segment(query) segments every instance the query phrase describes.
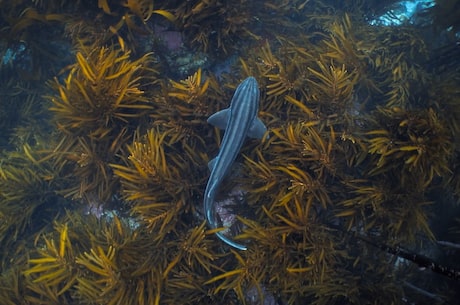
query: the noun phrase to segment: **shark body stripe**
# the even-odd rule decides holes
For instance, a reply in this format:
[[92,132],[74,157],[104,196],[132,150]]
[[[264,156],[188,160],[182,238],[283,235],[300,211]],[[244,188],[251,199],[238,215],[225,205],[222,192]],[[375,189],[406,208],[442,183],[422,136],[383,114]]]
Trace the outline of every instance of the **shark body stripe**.
[[[213,208],[214,201],[219,187],[225,177],[228,173],[242,146],[247,136],[259,138],[263,137],[266,131],[265,125],[259,120],[257,116],[259,105],[259,90],[257,80],[253,77],[248,77],[238,86],[231,101],[229,108],[220,111],[212,115],[208,120],[209,123],[226,130],[217,157],[210,162],[211,173],[204,194],[204,209],[208,225],[212,228],[217,228],[216,214]],[[223,241],[231,246],[241,250],[247,250],[246,246],[235,242],[220,232],[216,232],[217,236]]]

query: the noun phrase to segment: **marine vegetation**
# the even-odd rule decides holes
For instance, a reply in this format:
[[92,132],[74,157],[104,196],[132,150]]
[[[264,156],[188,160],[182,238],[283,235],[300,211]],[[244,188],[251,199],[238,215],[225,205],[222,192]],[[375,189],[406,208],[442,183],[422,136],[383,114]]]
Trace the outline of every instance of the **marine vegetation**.
[[[127,165],[112,164],[111,166],[114,170],[114,174],[121,178],[122,194],[127,201],[133,203],[131,210],[133,214],[139,214],[142,220],[150,230],[156,232],[154,239],[162,240],[176,225],[179,220],[177,216],[192,208],[192,198],[191,185],[199,183],[196,179],[203,179],[199,175],[195,177],[190,175],[193,171],[190,165],[201,160],[186,160],[188,154],[172,154],[179,149],[187,149],[187,146],[174,146],[175,139],[171,137],[170,132],[157,129],[150,129],[144,137],[137,135],[132,145],[128,146],[129,155],[126,161]],[[168,156],[174,155],[174,159]],[[190,156],[193,151],[189,151]]]
[[113,188],[116,181],[112,176],[109,165],[130,138],[130,134],[145,117],[152,108],[142,89],[152,84],[156,71],[151,68],[151,55],[147,54],[135,60],[130,60],[130,52],[123,49],[123,43],[118,47],[97,47],[91,49],[83,46],[76,54],[76,63],[70,67],[67,76],[62,83],[56,78],[51,85],[58,94],[49,97],[53,105],[50,108],[60,134],[59,142],[53,152],[56,156],[56,167],[61,168],[68,166],[73,166],[72,177],[78,177],[77,184],[69,186],[64,196],[80,198],[94,193],[102,202],[108,200],[113,194]]
[[[0,168],[1,190],[0,196],[2,205],[1,214],[1,240],[6,253],[9,245],[22,239],[23,234],[32,228],[36,230],[40,230],[50,218],[44,216],[47,210],[56,208],[57,198],[54,193],[54,188],[50,185],[55,173],[47,157],[43,157],[43,153],[33,151],[29,145],[25,144],[20,151],[2,155],[2,163]],[[42,217],[41,221],[32,221],[36,217]]]
[[[459,139],[460,66],[458,47],[458,1],[439,0],[432,6],[417,6],[417,13],[404,19],[394,14],[406,10],[398,1],[334,1],[330,0],[250,1],[199,0],[183,1],[25,1],[4,2],[0,7],[0,231],[0,299],[3,304],[189,304],[293,304],[454,304],[459,297],[460,191]],[[223,224],[223,228],[209,229],[202,202],[209,175],[208,162],[219,153],[224,132],[207,123],[208,116],[228,107],[235,88],[250,75],[259,83],[260,101],[258,117],[267,127],[267,137],[261,140],[248,138],[210,205]],[[247,250],[234,250],[215,236],[223,231],[233,240],[247,246]],[[167,49],[167,40],[180,39],[177,49]]]
[[226,53],[238,46],[231,43],[239,41],[243,37],[257,36],[252,33],[250,28],[251,20],[250,12],[253,5],[251,2],[243,1],[197,1],[185,2],[177,1],[174,14],[177,16],[177,21],[179,25],[192,44],[198,46],[202,51],[206,52],[216,48]]

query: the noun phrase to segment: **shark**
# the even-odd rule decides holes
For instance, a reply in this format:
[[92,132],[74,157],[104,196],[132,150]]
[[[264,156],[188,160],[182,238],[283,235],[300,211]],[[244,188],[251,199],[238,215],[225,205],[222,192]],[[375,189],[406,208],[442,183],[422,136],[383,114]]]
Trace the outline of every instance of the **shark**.
[[[232,98],[229,108],[224,109],[215,113],[208,118],[207,122],[221,129],[225,129],[224,136],[217,156],[209,162],[208,166],[211,172],[205,189],[203,202],[206,220],[210,228],[214,229],[219,226],[213,206],[219,187],[231,168],[247,136],[248,137],[262,139],[268,129],[258,117],[260,95],[258,83],[254,77],[250,76],[241,82],[236,89]],[[225,243],[239,250],[247,250],[246,246],[236,242],[219,231],[215,234]]]

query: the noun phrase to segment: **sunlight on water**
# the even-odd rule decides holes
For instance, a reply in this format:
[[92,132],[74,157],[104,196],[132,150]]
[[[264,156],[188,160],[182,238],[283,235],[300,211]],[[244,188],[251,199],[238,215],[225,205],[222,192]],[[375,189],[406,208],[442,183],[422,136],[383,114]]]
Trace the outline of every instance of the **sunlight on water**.
[[401,1],[397,7],[387,12],[381,16],[375,19],[370,21],[370,25],[379,25],[396,26],[400,25],[409,21],[411,24],[416,14],[427,8],[434,6],[434,0],[419,0],[417,1]]

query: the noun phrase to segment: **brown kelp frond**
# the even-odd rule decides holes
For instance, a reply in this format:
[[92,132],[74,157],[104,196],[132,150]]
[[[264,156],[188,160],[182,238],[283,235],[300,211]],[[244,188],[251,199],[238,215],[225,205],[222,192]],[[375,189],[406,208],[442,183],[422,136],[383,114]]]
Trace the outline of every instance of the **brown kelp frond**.
[[[365,303],[372,304],[398,304],[404,293],[401,287],[393,285],[390,275],[394,272],[388,266],[383,264],[377,268],[373,268],[367,265],[367,260],[359,260],[345,262],[351,265],[354,263],[352,270],[345,269],[340,267],[336,270],[344,277],[337,278],[332,273],[328,274],[327,281],[312,283],[311,286],[305,287],[305,293],[309,298],[313,298],[312,304],[332,304],[336,305],[343,304],[361,304]],[[388,259],[381,254],[377,259],[383,260]],[[364,283],[361,282],[363,277],[370,279]],[[378,301],[375,299],[378,294]]]
[[[27,281],[27,289],[24,297],[32,304],[49,304],[90,303],[96,301],[105,304],[110,304],[120,300],[125,304],[159,304],[163,282],[161,271],[166,267],[166,257],[157,253],[163,251],[150,237],[144,230],[139,230],[138,225],[133,219],[119,218],[114,211],[103,214],[99,219],[92,215],[84,216],[78,213],[72,212],[67,213],[64,223],[55,223],[55,232],[45,234],[36,240],[38,245],[28,262],[30,266],[24,271]],[[139,260],[143,256],[146,260]]]
[[285,174],[285,178],[289,178],[290,184],[287,191],[280,200],[280,204],[286,204],[298,198],[305,200],[304,195],[308,197],[313,194],[314,198],[324,207],[325,207],[332,202],[328,194],[328,191],[326,186],[322,179],[316,177],[312,174],[309,174],[309,170],[304,170],[294,165],[290,165],[286,167],[279,167],[279,171]]
[[324,170],[327,170],[330,174],[334,175],[336,168],[334,159],[334,155],[333,149],[336,143],[335,133],[332,127],[330,127],[330,132],[328,142],[326,142],[314,128],[312,127],[307,129],[306,137],[307,136],[306,140],[303,141],[304,146],[302,154],[306,157],[305,161],[311,161],[315,162],[315,166],[311,168],[317,173],[318,177],[323,177]]
[[227,293],[230,291],[234,290],[240,301],[245,301],[245,296],[244,291],[250,287],[255,286],[260,292],[261,288],[261,284],[266,275],[265,270],[264,263],[267,259],[266,254],[262,251],[255,249],[241,254],[235,251],[231,250],[237,265],[230,270],[213,277],[205,283],[206,285],[214,283],[218,283],[213,291],[213,294],[217,294],[223,291]]
[[[46,221],[50,221],[60,212],[56,207],[53,213],[51,207],[58,201],[54,193],[53,186],[57,188],[61,187],[60,183],[54,180],[59,174],[52,166],[44,154],[36,151],[28,145],[24,145],[21,152],[12,152],[2,156],[2,161],[0,164],[0,214],[1,218],[0,231],[0,240],[5,247],[13,243],[30,227],[40,228],[44,226]],[[34,215],[41,217],[33,218]]]
[[68,187],[60,191],[65,197],[69,197],[75,199],[92,197],[96,196],[101,202],[108,202],[113,194],[114,188],[117,184],[117,178],[113,176],[109,163],[114,161],[115,157],[127,140],[126,130],[122,129],[115,139],[110,140],[110,138],[99,141],[92,138],[84,137],[73,137],[69,135],[63,135],[61,142],[56,147],[51,155],[55,158],[56,167],[65,169],[64,179],[68,180]]
[[273,133],[273,139],[269,140],[274,150],[279,151],[285,150],[285,149],[289,151],[289,158],[284,160],[289,163],[298,162],[302,162],[303,158],[302,153],[304,147],[305,135],[305,131],[308,127],[309,123],[298,122],[300,123],[293,123],[279,128],[275,128],[271,129],[271,133]]
[[61,35],[60,29],[67,19],[67,14],[61,9],[57,7],[55,11],[38,9],[31,4],[30,1],[20,1],[12,3],[2,3],[1,12],[2,17],[0,21],[0,52],[2,59],[1,70],[5,69],[7,65],[11,67],[10,76],[17,75],[23,80],[32,81],[40,81],[36,83],[37,87],[42,87],[41,84],[54,75],[65,64],[68,50],[65,46],[66,42]]
[[[104,0],[98,0],[98,6],[106,15],[107,19],[111,25],[104,24],[105,28],[102,31],[124,37],[130,42],[131,47],[136,47],[137,45],[135,34],[145,35],[150,33],[153,31],[147,23],[151,18],[153,14],[157,14],[163,16],[171,22],[175,22],[176,18],[171,12],[163,9],[154,9],[154,4],[152,1],[144,0],[130,0],[123,2],[116,2]],[[119,21],[114,24],[113,21],[114,17]]]
[[350,112],[353,105],[353,92],[358,80],[358,75],[355,70],[348,72],[344,64],[340,67],[336,67],[333,63],[328,66],[325,65],[321,62],[317,62],[318,71],[310,67],[308,69],[313,76],[307,80],[312,85],[310,94],[312,102],[319,104],[319,112],[323,115],[341,114],[345,115]]
[[[91,249],[89,253],[87,251],[75,259],[75,263],[82,266],[100,278],[98,281],[92,281],[85,278],[78,280],[78,290],[82,297],[86,297],[90,299],[96,295],[101,295],[101,299],[103,300],[111,297],[109,293],[113,291],[117,284],[120,284],[120,269],[117,265],[115,258],[116,249],[111,246],[109,246],[106,250],[101,247],[97,247],[96,249]],[[124,292],[120,291],[118,292],[121,294]]]
[[328,49],[325,53],[320,51],[320,57],[323,62],[331,61],[337,66],[344,65],[349,72],[353,73],[359,83],[356,89],[366,89],[367,93],[375,92],[379,94],[385,93],[386,103],[391,106],[405,107],[409,103],[410,97],[408,92],[415,88],[417,83],[427,83],[426,74],[418,68],[418,64],[414,60],[423,59],[427,55],[425,43],[412,29],[403,28],[397,33],[384,28],[377,31],[370,31],[368,27],[358,24],[353,24],[349,15],[345,15],[341,23],[334,22],[330,29],[330,35],[322,41]]
[[[154,105],[155,109],[150,116],[153,120],[153,126],[157,126],[162,129],[170,131],[171,142],[175,142],[182,143],[186,151],[190,150],[195,151],[194,155],[205,149],[206,145],[205,137],[202,132],[204,127],[207,126],[206,119],[210,114],[215,112],[226,104],[226,99],[221,97],[226,95],[221,88],[216,78],[211,75],[203,76],[201,68],[196,72],[185,79],[178,82],[171,80],[167,83],[163,83],[162,94],[154,97]],[[196,155],[193,159],[197,159]]]
[[305,84],[305,80],[303,66],[304,63],[296,53],[289,54],[287,51],[284,55],[290,56],[282,61],[277,59],[272,53],[268,41],[265,46],[261,48],[261,56],[259,59],[260,63],[259,65],[261,72],[268,80],[266,88],[267,88],[267,96],[278,96],[286,94],[292,96],[296,90],[303,93],[303,85]]
[[277,183],[276,171],[261,154],[260,150],[257,150],[258,161],[255,161],[245,156],[245,168],[247,168],[247,175],[250,180],[247,185],[250,189],[250,193],[249,196],[261,195],[266,193],[274,187],[276,187]]
[[[47,111],[43,105],[44,99],[40,98],[38,94],[32,93],[23,98],[22,94],[17,98],[22,100],[17,104],[19,112],[15,114],[11,113],[9,119],[5,118],[5,122],[14,118],[16,122],[20,122],[14,129],[14,130],[9,141],[13,146],[17,148],[26,145],[36,146],[42,148],[42,149],[49,148],[50,144],[47,140],[49,136],[51,128],[51,124],[49,124],[48,115]],[[1,129],[4,130],[7,132],[7,129]]]
[[227,2],[209,1],[203,1],[199,0],[188,3],[181,3],[176,7],[175,14],[179,25],[183,30],[190,43],[197,46],[201,50],[206,52],[212,49],[217,49],[225,53],[238,49],[236,45],[229,43],[237,37],[245,37],[248,39],[259,37],[251,32],[250,24],[253,20],[251,17],[251,3],[244,1]]
[[29,7],[29,8],[24,9],[18,17],[14,19],[9,19],[10,25],[10,31],[11,37],[16,37],[24,32],[27,28],[32,26],[36,26],[42,23],[46,24],[54,21],[63,22],[65,21],[66,17],[64,14],[40,13],[36,8]]
[[25,286],[25,282],[21,273],[21,272],[17,266],[15,268],[5,269],[2,270],[2,274],[0,276],[0,297],[5,305],[10,305],[23,304],[27,303],[24,297]]
[[214,263],[214,261],[217,257],[210,251],[212,250],[214,241],[208,237],[216,231],[206,231],[205,228],[206,222],[201,223],[203,224],[189,230],[184,237],[183,236],[178,244],[176,240],[169,243],[178,249],[170,250],[175,252],[174,257],[170,261],[163,273],[163,277],[167,278],[173,269],[181,270],[183,266],[187,268],[191,268],[195,273],[207,273],[209,274],[214,270],[218,268]]
[[194,178],[182,176],[179,170],[184,169],[184,160],[181,158],[167,158],[167,152],[175,149],[169,142],[169,132],[162,132],[158,129],[150,129],[145,136],[141,137],[137,135],[132,145],[128,146],[129,155],[126,161],[126,165],[111,164],[114,170],[114,174],[121,179],[122,193],[126,200],[134,203],[132,210],[133,213],[138,214],[151,230],[158,230],[157,237],[162,239],[174,224],[177,220],[177,215],[185,206],[189,205],[187,185],[186,181]]
[[[270,44],[267,40],[263,45],[254,52],[247,62],[245,60],[241,60],[243,70],[246,74],[253,75],[257,75],[261,82],[262,87],[265,87],[265,93],[267,96],[267,101],[262,100],[262,106],[268,112],[281,112],[280,103],[275,101],[281,97],[285,99],[304,99],[307,93],[306,82],[307,66],[311,58],[309,53],[303,50],[299,50],[296,45],[289,45],[292,43],[283,41],[283,44]],[[288,109],[286,112],[297,113]]]
[[130,9],[131,12],[141,19],[144,23],[148,21],[153,14],[157,14],[162,16],[171,22],[177,21],[174,15],[168,11],[161,9],[154,9],[154,6],[152,2],[148,0],[128,0],[125,6]]
[[[258,223],[246,220],[243,221],[247,227],[242,236],[253,239],[253,243],[250,247],[245,263],[255,268],[257,263],[254,259],[257,253],[264,253],[260,258],[265,260],[264,267],[260,272],[266,276],[263,282],[269,286],[265,288],[274,288],[286,298],[294,300],[308,291],[309,286],[329,281],[329,277],[334,276],[335,269],[346,256],[345,252],[341,250],[338,240],[328,238],[331,230],[319,224],[313,205],[298,201],[296,209],[283,211],[284,207],[279,208],[275,211],[264,210],[270,221],[262,227]],[[230,277],[243,277],[244,269],[234,269],[235,273],[228,272],[215,277],[219,279],[227,278],[224,283],[230,284]],[[298,211],[300,215],[295,215]],[[257,286],[261,290],[261,285]]]
[[46,297],[53,299],[53,298],[65,300],[65,294],[73,286],[76,281],[77,277],[74,253],[72,247],[71,241],[68,235],[68,224],[61,225],[57,225],[56,229],[59,233],[59,243],[57,244],[53,238],[43,236],[43,248],[37,250],[38,257],[29,259],[29,264],[32,266],[23,272],[25,276],[30,277],[31,281],[28,288],[34,291],[40,287],[45,288],[51,295]]
[[389,72],[387,77],[391,80],[388,86],[388,90],[386,93],[386,107],[394,107],[407,108],[410,103],[412,96],[416,96],[417,92],[414,87],[430,83],[425,74],[418,70],[417,67],[409,63],[410,60],[405,53],[401,53],[397,58],[391,58],[388,67],[392,67],[391,72],[391,77]]
[[306,169],[316,172],[317,177],[322,178],[324,170],[328,170],[332,175],[335,171],[334,156],[336,149],[336,134],[333,128],[329,126],[330,132],[321,132],[317,122],[308,122],[304,123],[291,124],[286,127],[281,129],[277,128],[271,129],[275,136],[271,141],[274,151],[283,150],[287,150],[292,151],[291,158],[283,160],[279,159],[279,164],[304,164]]
[[[115,46],[109,47],[102,47],[96,46],[92,49],[83,46],[76,54],[76,63],[72,65],[63,85],[56,78],[53,87],[59,94],[48,97],[53,104],[51,110],[61,135],[61,139],[52,153],[55,157],[57,167],[62,168],[66,167],[68,175],[72,176],[73,180],[72,184],[65,195],[77,198],[96,195],[103,202],[108,201],[113,194],[116,183],[108,164],[116,161],[118,154],[139,124],[146,118],[148,113],[152,108],[142,90],[152,83],[150,73],[155,73],[151,68],[151,54],[146,54],[137,60],[131,60],[131,53]],[[68,164],[74,164],[73,168]]]
[[428,212],[427,205],[432,204],[424,196],[415,190],[411,192],[403,192],[403,189],[396,189],[391,186],[380,183],[375,183],[365,180],[359,180],[347,181],[346,186],[349,190],[350,197],[338,203],[336,216],[345,219],[345,225],[349,231],[357,227],[366,232],[369,232],[377,230],[383,234],[385,238],[390,239],[394,242],[401,239],[414,244],[417,234],[422,233],[430,239],[434,239],[433,233],[428,222]]
[[345,227],[349,230],[357,226],[361,226],[366,231],[370,229],[376,223],[373,221],[368,221],[367,215],[362,214],[368,210],[372,210],[372,217],[378,217],[381,213],[383,216],[384,212],[380,208],[382,203],[388,201],[388,197],[390,194],[382,187],[378,185],[369,185],[369,181],[356,179],[358,180],[347,181],[347,187],[351,189],[350,193],[356,195],[351,198],[340,203],[341,209],[337,212],[336,217],[346,217]]
[[339,65],[344,65],[357,72],[360,78],[366,71],[366,54],[362,51],[360,45],[361,41],[354,37],[354,32],[352,22],[349,15],[345,14],[341,23],[335,22],[331,25],[330,32],[330,36],[324,42],[328,49],[324,55],[324,59],[331,59]]
[[[268,41],[266,41],[264,45],[260,48],[258,59],[258,68],[263,75],[267,75],[275,73],[281,70],[282,71],[283,70],[283,66],[280,60],[276,57],[275,56],[272,51],[270,45]],[[248,74],[249,71],[244,71]]]
[[450,141],[450,133],[447,129],[444,122],[438,118],[437,113],[432,109],[421,111],[405,111],[397,107],[389,108],[380,107],[379,110],[383,125],[387,128],[374,130],[368,132],[369,153],[379,156],[376,167],[369,172],[372,174],[378,174],[399,167],[406,173],[410,172],[415,175],[421,178],[421,186],[428,186],[435,176],[442,176],[450,172],[449,165],[453,152],[452,145]]
[[[305,37],[299,43],[281,40],[280,44],[271,45],[267,42],[247,61],[241,60],[245,74],[253,70],[253,74],[260,75],[261,81],[265,88],[266,100],[262,107],[267,107],[265,111],[277,113],[281,116],[286,115],[289,120],[306,119],[313,120],[334,117],[336,122],[351,124],[354,113],[359,104],[356,98],[356,89],[360,77],[357,68],[347,63],[341,62],[333,58],[324,56],[311,46],[311,50],[304,48],[300,43],[309,43]],[[281,104],[284,108],[280,114]]]
[[152,1],[138,0],[128,0],[124,5],[133,13],[138,17],[144,22],[148,21],[152,15],[154,10],[154,4]]
[[[272,135],[267,142],[271,149],[263,154],[257,150],[259,162],[247,160],[248,174],[244,179],[246,188],[252,201],[270,202],[274,206],[294,203],[294,198],[303,202],[307,197],[312,195],[319,204],[325,207],[332,203],[328,188],[330,178],[335,176],[339,168],[336,158],[343,158],[342,152],[338,150],[334,131],[332,127],[328,133],[322,132],[314,125],[300,122],[296,124],[290,124],[282,128],[271,128]],[[263,194],[274,188],[281,190],[270,196]],[[279,158],[280,151],[289,152],[283,158]],[[271,210],[272,206],[267,208]]]
[[[0,67],[0,94],[1,98],[0,115],[0,148],[10,150],[20,150],[23,145],[27,144],[32,146],[37,145],[43,148],[47,145],[47,138],[49,137],[50,127],[47,108],[44,104],[45,99],[40,96],[43,94],[42,88],[37,88],[33,81],[26,81],[23,77],[14,74],[15,69],[9,66],[5,58],[3,63]],[[7,55],[0,55],[7,59]]]
[[430,86],[432,86],[429,91],[429,99],[433,106],[440,120],[445,120],[448,128],[452,132],[454,139],[455,149],[459,151],[460,135],[460,109],[459,105],[460,101],[460,89],[457,85],[460,81],[460,73],[456,72],[447,72],[446,75],[438,79],[434,79]]
[[[138,225],[131,219],[120,219],[114,214],[112,218],[103,219],[95,226],[88,226],[84,228],[83,235],[87,235],[91,240],[91,244],[85,246],[75,260],[80,272],[74,287],[75,291],[75,298],[84,302],[92,302],[97,301],[101,303],[108,304],[120,301],[126,304],[159,304],[162,284],[161,273],[165,259],[161,256],[156,256],[155,251],[159,251],[157,243],[152,241],[145,232],[137,229]],[[145,261],[138,257],[145,257]]]
[[169,134],[166,132],[161,132],[157,129],[150,129],[142,139],[138,133],[132,145],[128,146],[129,155],[128,160],[130,167],[114,164],[111,165],[115,170],[115,174],[122,178],[124,182],[125,190],[124,194],[126,199],[131,201],[141,199],[149,200],[154,197],[154,191],[150,192],[150,196],[137,192],[131,191],[125,187],[137,185],[141,187],[147,183],[152,184],[162,184],[166,185],[170,182],[171,194],[176,194],[175,188],[172,183],[173,178],[177,177],[177,170],[169,165],[166,158],[165,147],[165,137]]
[[96,138],[100,138],[118,131],[121,124],[126,124],[132,119],[141,117],[151,108],[142,90],[148,83],[145,74],[149,70],[148,66],[151,61],[149,53],[136,60],[131,60],[129,51],[124,52],[120,49],[103,47],[97,47],[93,49],[84,49],[78,52],[76,56],[77,63],[73,65],[63,85],[56,79],[53,87],[60,94],[49,98],[54,103],[50,110],[55,114],[55,118],[60,129],[66,132],[78,135],[89,135]]
[[181,267],[171,270],[169,277],[166,282],[162,296],[162,300],[167,304],[182,304],[186,300],[191,304],[210,304],[208,300],[214,298],[209,294],[208,288],[203,284],[210,276],[204,276],[196,272],[192,269],[181,263]]
[[171,80],[170,82],[174,90],[174,91],[168,93],[168,96],[174,97],[184,101],[189,104],[198,101],[202,98],[208,87],[210,79],[209,78],[202,82],[201,73],[201,68],[191,76],[184,80],[177,82]]

